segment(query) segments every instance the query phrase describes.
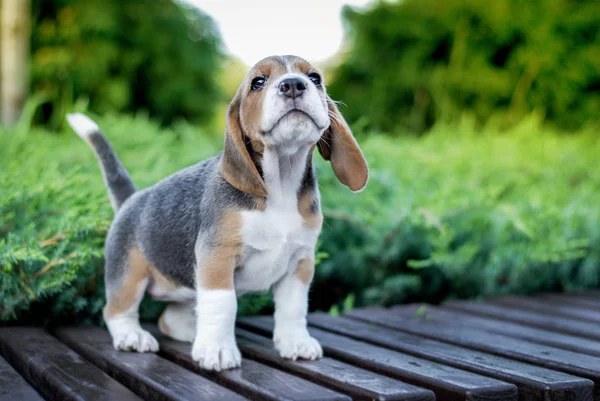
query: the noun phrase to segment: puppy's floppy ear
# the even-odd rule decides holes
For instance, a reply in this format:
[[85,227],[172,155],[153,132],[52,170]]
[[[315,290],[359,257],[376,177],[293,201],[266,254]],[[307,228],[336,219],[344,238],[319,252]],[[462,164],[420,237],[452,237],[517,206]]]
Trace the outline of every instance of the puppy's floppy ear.
[[367,163],[362,152],[352,134],[351,130],[335,104],[328,96],[327,99],[330,121],[330,126],[323,134],[317,145],[320,153],[325,160],[330,160],[334,172],[339,181],[354,192],[362,190],[366,185],[368,178],[368,170]]
[[267,188],[250,155],[249,150],[250,146],[247,142],[248,138],[244,135],[240,121],[240,102],[237,95],[229,107],[227,113],[227,120],[225,136],[223,156],[221,160],[220,169],[221,173],[225,180],[240,191],[254,195],[263,197],[267,196]]

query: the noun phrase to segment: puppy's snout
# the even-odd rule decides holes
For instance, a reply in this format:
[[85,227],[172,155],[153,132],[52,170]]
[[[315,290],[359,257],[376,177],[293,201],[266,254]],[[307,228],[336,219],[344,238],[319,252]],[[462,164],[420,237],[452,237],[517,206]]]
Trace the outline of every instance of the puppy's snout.
[[289,78],[282,81],[279,85],[279,93],[287,97],[294,98],[301,96],[305,92],[307,88],[305,82],[299,78]]

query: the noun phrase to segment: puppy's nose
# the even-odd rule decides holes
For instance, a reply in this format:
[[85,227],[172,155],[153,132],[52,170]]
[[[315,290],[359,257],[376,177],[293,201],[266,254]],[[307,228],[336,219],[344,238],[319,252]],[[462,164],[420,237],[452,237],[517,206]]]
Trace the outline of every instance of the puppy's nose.
[[282,81],[279,85],[279,93],[291,98],[295,98],[301,96],[307,88],[305,83],[299,78],[289,78]]

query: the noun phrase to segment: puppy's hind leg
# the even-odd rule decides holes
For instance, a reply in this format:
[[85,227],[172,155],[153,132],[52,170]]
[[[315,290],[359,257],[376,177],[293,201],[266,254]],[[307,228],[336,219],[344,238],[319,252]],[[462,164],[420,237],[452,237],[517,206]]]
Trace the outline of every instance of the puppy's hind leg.
[[186,304],[182,303],[170,303],[163,312],[158,323],[159,328],[162,334],[179,341],[188,342],[193,342],[196,334],[196,323],[194,311],[194,304],[190,303]]
[[105,321],[113,340],[114,347],[118,350],[144,352],[156,352],[159,348],[158,343],[154,337],[140,327],[138,309],[149,281],[149,273],[148,262],[139,249],[132,247],[123,262],[116,258],[107,258],[106,275],[106,287],[107,303],[103,312]]

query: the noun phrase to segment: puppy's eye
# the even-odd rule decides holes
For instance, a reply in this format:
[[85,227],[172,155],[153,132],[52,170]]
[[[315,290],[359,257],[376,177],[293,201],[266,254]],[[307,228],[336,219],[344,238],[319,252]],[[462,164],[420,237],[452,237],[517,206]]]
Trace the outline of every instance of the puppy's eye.
[[317,73],[309,73],[308,76],[312,83],[316,86],[320,86],[321,84],[321,78],[319,74]]
[[260,89],[264,86],[266,82],[266,78],[264,77],[255,77],[251,82],[251,89],[252,91],[256,91]]

